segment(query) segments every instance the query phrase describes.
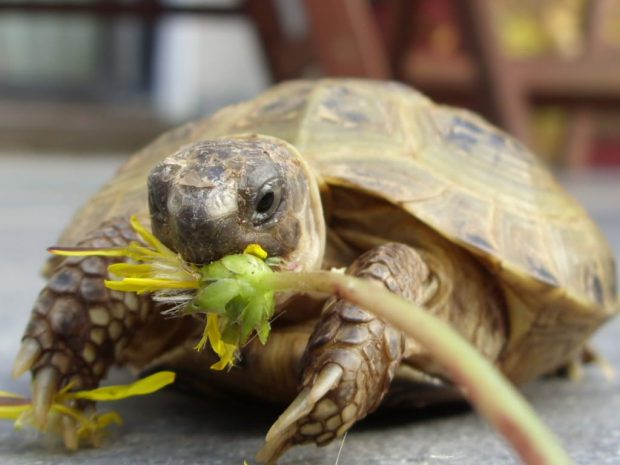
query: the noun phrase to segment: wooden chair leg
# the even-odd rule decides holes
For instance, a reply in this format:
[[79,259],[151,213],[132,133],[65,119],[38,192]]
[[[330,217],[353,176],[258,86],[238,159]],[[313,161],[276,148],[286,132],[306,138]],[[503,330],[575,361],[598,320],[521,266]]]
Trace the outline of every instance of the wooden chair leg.
[[377,24],[374,20],[369,2],[361,0],[304,0],[312,38],[313,44],[323,71],[326,75],[335,76],[361,76],[379,79],[387,79],[391,77],[388,58],[381,40]]
[[413,32],[412,18],[417,4],[420,0],[390,0],[385,3],[387,10],[387,17],[384,25],[385,35],[385,43],[386,55],[389,61],[389,65],[393,78],[402,80],[404,76],[404,62],[411,43]]
[[594,147],[593,147],[596,134],[596,128],[594,112],[588,107],[579,107],[574,110],[570,116],[566,130],[566,135],[564,140],[563,155],[566,168],[573,170],[577,170],[582,169],[587,166]]
[[487,103],[489,116],[509,132],[525,143],[531,145],[532,138],[529,120],[529,106],[526,93],[520,80],[511,71],[508,61],[501,50],[498,38],[494,28],[489,8],[490,0],[459,0],[457,3],[467,37],[465,37],[480,73],[480,85],[483,101]]
[[280,23],[277,10],[272,0],[246,0],[244,7],[246,13],[252,20],[261,39],[266,59],[269,65],[272,77],[276,81],[299,77],[304,67],[310,60],[310,49],[308,40],[292,40],[287,38]]

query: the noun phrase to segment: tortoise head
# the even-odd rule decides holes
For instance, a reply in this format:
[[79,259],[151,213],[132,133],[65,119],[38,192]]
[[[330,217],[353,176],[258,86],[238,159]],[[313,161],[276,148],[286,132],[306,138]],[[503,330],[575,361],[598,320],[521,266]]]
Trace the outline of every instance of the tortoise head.
[[243,135],[204,141],[184,147],[158,164],[151,173],[148,180],[149,203],[152,231],[163,243],[179,253],[187,261],[198,264],[205,264],[229,254],[241,252],[248,244],[258,243],[272,256],[282,257],[293,269],[311,269],[319,267],[323,256],[325,240],[325,227],[317,182],[311,170],[295,148],[282,140],[259,135]]

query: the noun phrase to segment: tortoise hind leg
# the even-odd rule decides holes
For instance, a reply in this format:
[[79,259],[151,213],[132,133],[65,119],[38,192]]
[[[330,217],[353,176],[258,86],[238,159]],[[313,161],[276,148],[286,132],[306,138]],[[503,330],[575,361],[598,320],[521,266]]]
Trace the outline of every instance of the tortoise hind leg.
[[583,377],[583,366],[590,363],[594,363],[608,382],[614,380],[616,375],[616,371],[612,364],[597,350],[590,343],[586,343],[581,352],[573,359],[568,362],[563,366],[556,370],[555,374],[566,377],[570,380],[575,382],[580,381]]
[[[314,442],[318,445],[323,445],[343,434],[356,422],[377,408],[388,390],[390,383],[406,349],[406,342],[401,332],[389,326],[371,314],[343,300],[331,299],[325,305],[322,316],[311,337],[302,361],[304,368],[300,393],[290,406],[274,424],[267,435],[266,444],[256,457],[261,462],[273,463],[286,449],[295,444]],[[433,286],[433,280],[428,268],[415,250],[405,245],[392,243],[380,246],[360,256],[346,271],[350,274],[382,283],[390,290],[423,305],[430,294],[426,291]]]

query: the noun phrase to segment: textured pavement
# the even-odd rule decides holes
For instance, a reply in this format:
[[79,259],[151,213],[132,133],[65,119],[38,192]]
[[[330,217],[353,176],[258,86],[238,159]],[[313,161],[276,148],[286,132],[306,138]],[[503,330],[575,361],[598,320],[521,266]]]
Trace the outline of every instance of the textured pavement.
[[[278,409],[244,403],[230,404],[191,397],[175,392],[164,392],[152,396],[119,402],[112,407],[123,415],[126,423],[108,438],[103,448],[67,453],[56,443],[29,431],[15,432],[9,422],[0,422],[0,464],[11,465],[24,464],[242,464],[244,459],[253,464],[253,455],[260,447],[263,436],[278,413]],[[38,273],[47,246],[51,245],[76,207],[110,176],[121,161],[119,157],[72,157],[49,155],[40,157],[0,154],[0,353],[0,389],[27,394],[29,389],[27,377],[13,381],[8,373],[32,304],[43,282]],[[430,414],[411,412],[374,417],[355,427],[345,438],[339,464],[409,464],[474,465],[519,463],[503,441],[469,409],[455,408]],[[525,395],[564,444],[577,464],[620,464],[620,377],[608,383],[595,367],[588,367],[581,382],[573,383],[557,378],[542,379],[525,386]],[[565,177],[563,181],[601,224],[618,255],[620,248],[620,172],[594,175]],[[335,443],[325,448],[303,447],[287,453],[280,464],[334,464],[341,444]],[[620,319],[616,319],[597,334],[594,344],[620,372]],[[117,370],[111,377],[116,382],[130,380],[129,374]]]

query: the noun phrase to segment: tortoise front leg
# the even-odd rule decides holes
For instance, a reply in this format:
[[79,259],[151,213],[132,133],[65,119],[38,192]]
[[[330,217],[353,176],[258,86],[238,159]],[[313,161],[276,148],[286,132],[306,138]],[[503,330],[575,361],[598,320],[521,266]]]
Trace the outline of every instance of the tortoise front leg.
[[[95,388],[112,364],[123,362],[123,351],[136,331],[145,326],[154,313],[150,298],[129,293],[111,291],[104,286],[103,279],[109,279],[107,269],[112,260],[93,256],[66,259],[56,270],[36,300],[14,364],[13,373],[16,377],[30,369],[33,377],[33,404],[36,421],[42,425],[46,424],[49,409],[54,396],[60,388],[70,383],[73,389]],[[127,220],[117,220],[105,224],[90,237],[78,245],[87,247],[101,247],[124,246],[137,239]],[[68,423],[64,440],[68,448],[77,448],[77,438]]]
[[[389,326],[371,314],[343,300],[331,299],[325,305],[321,319],[310,338],[304,357],[301,389],[297,398],[272,427],[267,436],[266,444],[256,458],[262,462],[272,463],[288,448],[295,444],[310,442],[323,445],[342,435],[357,421],[376,409],[387,392],[395,372],[405,353],[406,341],[401,332]],[[436,287],[433,276],[425,262],[415,250],[403,244],[391,243],[373,249],[359,257],[347,270],[349,274],[383,283],[389,290],[419,304],[425,304]]]

